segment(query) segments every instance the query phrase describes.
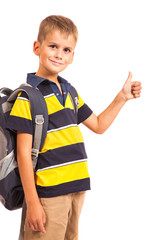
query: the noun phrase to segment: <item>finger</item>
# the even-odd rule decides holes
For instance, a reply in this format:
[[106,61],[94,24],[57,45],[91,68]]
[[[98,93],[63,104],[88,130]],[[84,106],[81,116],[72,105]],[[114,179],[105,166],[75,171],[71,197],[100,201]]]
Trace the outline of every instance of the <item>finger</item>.
[[27,221],[27,227],[29,228],[33,231],[39,231],[38,224],[36,221]]
[[133,96],[134,95],[139,94],[140,96],[141,92],[142,91],[132,91]]
[[134,94],[134,98],[139,98],[140,96],[140,94],[136,94],[135,96]]
[[34,231],[39,231],[39,228],[38,223],[35,223],[34,226]]
[[132,83],[132,87],[134,87],[141,86],[141,82],[137,81],[133,81]]
[[28,222],[26,222],[27,227],[30,228],[31,228],[30,223]]
[[142,89],[142,87],[140,86],[134,87],[136,86],[132,86],[132,90],[134,91],[138,91]]
[[131,82],[132,78],[132,74],[133,73],[129,72],[128,77],[126,81],[127,82]]
[[39,231],[43,232],[41,233],[46,233],[46,232],[43,222],[39,222],[38,227]]
[[132,94],[134,98],[140,97],[141,93],[142,92],[133,92]]
[[42,222],[45,227],[46,221],[46,215],[44,214],[42,218]]
[[30,224],[32,223],[28,224],[31,226],[29,228],[33,231],[38,231],[38,226],[35,224]]

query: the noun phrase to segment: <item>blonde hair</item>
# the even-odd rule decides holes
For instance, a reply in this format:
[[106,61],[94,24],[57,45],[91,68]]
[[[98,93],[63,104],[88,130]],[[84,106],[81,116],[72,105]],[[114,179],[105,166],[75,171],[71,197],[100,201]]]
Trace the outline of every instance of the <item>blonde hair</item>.
[[62,33],[69,35],[72,34],[76,42],[77,42],[78,36],[78,30],[76,26],[71,19],[67,18],[63,16],[57,15],[52,15],[47,17],[40,23],[39,30],[39,31],[37,39],[41,44],[42,42],[45,38],[48,33],[54,30],[58,30]]

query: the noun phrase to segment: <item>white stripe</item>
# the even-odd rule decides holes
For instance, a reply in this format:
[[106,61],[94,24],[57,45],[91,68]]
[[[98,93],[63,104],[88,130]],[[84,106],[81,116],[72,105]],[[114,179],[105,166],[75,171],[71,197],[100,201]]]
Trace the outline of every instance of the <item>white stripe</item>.
[[46,170],[53,169],[59,167],[65,166],[77,163],[82,162],[88,161],[86,160],[88,159],[80,159],[82,160],[78,160],[74,161],[61,164],[55,165],[41,169],[39,169],[35,172],[38,172]]
[[[48,98],[55,95],[53,92],[52,94],[51,94],[44,96],[44,98]],[[29,101],[27,98],[21,97],[17,97],[17,99],[19,99]]]
[[55,95],[53,92],[52,94],[51,94],[44,96],[44,98],[48,98]]
[[54,132],[68,128],[72,127],[76,127],[78,125],[76,124],[72,124],[62,127],[54,129],[52,129],[46,132],[49,133]]
[[28,102],[30,101],[26,98],[22,97],[17,97],[17,99],[24,100],[24,101],[28,101]]

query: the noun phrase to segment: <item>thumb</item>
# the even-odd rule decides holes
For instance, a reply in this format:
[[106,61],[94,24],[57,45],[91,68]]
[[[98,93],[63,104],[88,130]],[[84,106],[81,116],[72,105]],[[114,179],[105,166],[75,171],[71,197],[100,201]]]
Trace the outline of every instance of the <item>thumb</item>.
[[46,223],[46,215],[44,214],[42,220],[44,226]]
[[132,74],[133,73],[129,72],[128,77],[126,81],[126,83],[131,83],[132,79]]

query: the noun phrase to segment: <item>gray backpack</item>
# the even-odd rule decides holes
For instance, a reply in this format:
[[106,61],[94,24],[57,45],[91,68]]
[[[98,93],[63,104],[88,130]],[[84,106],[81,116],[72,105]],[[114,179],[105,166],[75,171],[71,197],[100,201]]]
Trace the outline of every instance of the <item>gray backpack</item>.
[[24,194],[19,174],[18,167],[16,159],[16,133],[5,128],[6,123],[11,110],[15,100],[16,100],[18,93],[23,92],[27,94],[30,101],[31,107],[31,112],[34,126],[34,130],[32,150],[32,159],[34,168],[35,168],[38,156],[38,152],[42,147],[44,143],[47,131],[48,125],[48,114],[46,104],[43,96],[39,90],[30,86],[24,85],[13,91],[6,88],[1,88],[0,94],[6,95],[0,98],[0,201],[7,209],[12,210],[20,208],[23,204]]
[[[12,210],[17,209],[22,207],[24,199],[24,194],[19,174],[17,162],[16,157],[16,132],[8,130],[5,126],[9,115],[13,105],[17,97],[18,93],[23,92],[27,94],[30,101],[32,118],[34,129],[32,149],[32,158],[34,170],[35,170],[36,165],[39,151],[42,149],[46,137],[48,126],[48,112],[46,104],[43,96],[41,92],[37,89],[27,84],[25,84],[20,86],[20,87],[13,91],[11,89],[5,88],[0,89],[0,201],[8,210]],[[75,89],[71,85],[69,93],[73,102],[74,110],[77,119],[78,107],[78,95]]]

